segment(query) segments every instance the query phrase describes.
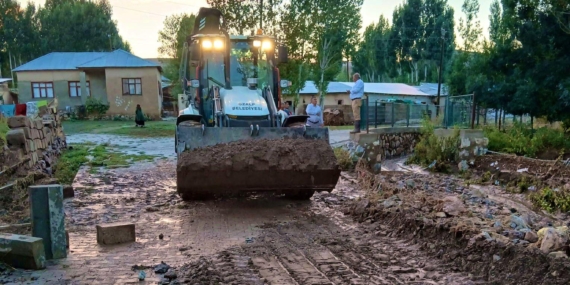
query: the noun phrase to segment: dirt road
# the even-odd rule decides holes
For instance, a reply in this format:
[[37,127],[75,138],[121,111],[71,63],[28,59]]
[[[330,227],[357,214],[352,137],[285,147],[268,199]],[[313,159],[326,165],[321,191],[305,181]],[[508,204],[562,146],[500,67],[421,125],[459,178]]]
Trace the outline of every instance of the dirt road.
[[[344,209],[363,194],[357,187],[351,174],[343,173],[335,190],[329,194],[316,194],[310,201],[300,202],[270,195],[245,197],[205,202],[183,202],[176,193],[175,163],[173,159],[144,163],[125,168],[92,173],[86,168],[81,169],[75,180],[75,198],[65,200],[66,224],[70,237],[70,248],[67,259],[48,262],[48,269],[41,271],[16,271],[9,274],[0,274],[0,284],[477,284],[471,276],[433,258],[412,241],[392,236],[384,225],[370,221],[358,224],[351,217],[343,214]],[[136,243],[102,247],[96,243],[95,225],[109,222],[131,222],[136,224]],[[122,150],[134,152],[155,152],[167,141],[149,139],[135,145],[129,140],[113,140],[112,143],[134,146]],[[178,277],[174,279],[166,279],[163,274],[155,274],[152,268],[162,262],[168,264]],[[70,141],[86,140],[100,143],[107,141],[110,137],[85,136],[81,139],[70,137]],[[142,269],[146,274],[145,281],[139,282],[138,277]],[[171,150],[167,148],[162,154],[169,155]]]

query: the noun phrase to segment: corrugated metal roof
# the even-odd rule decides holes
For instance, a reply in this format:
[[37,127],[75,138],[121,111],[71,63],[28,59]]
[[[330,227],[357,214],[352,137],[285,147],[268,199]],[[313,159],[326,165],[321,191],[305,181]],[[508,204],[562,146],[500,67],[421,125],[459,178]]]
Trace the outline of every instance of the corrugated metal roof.
[[13,80],[10,78],[0,78],[0,84],[3,83],[8,82]]
[[88,61],[90,61],[108,54],[107,52],[52,52],[22,65],[14,69],[15,72],[22,71],[52,70],[73,70],[77,69],[77,66]]
[[[430,95],[435,96],[437,95],[438,83],[421,83],[420,86],[415,86],[413,87],[420,91]],[[448,95],[448,89],[446,85],[442,83],[441,88],[440,96],[441,95]]]
[[[381,94],[400,95],[423,96],[431,96],[431,95],[421,91],[414,87],[406,84],[400,83],[368,83],[364,82],[364,93]],[[327,88],[327,93],[346,93],[346,91],[351,89],[355,82],[330,82]],[[318,94],[318,89],[313,81],[307,81],[304,88],[300,90],[300,94]]]
[[110,68],[114,67],[118,68],[125,67],[135,68],[148,67],[156,67],[162,70],[161,66],[155,63],[138,57],[124,50],[119,49],[107,54],[106,55],[81,64],[76,67],[81,68]]
[[[327,93],[347,93],[345,92],[351,88],[344,83],[340,82],[329,82],[329,84],[327,88]],[[318,90],[316,86],[314,81],[307,81],[305,84],[304,88],[299,91],[299,94],[314,94],[318,93]]]
[[123,50],[119,49],[112,52],[54,52],[43,56],[29,62],[14,69],[15,72],[22,71],[57,70],[75,70],[79,68],[94,68],[117,67],[157,67],[162,71],[161,66],[148,60],[145,60]]
[[[430,96],[430,95],[418,90],[415,88],[406,84],[400,83],[364,83],[364,92],[367,93],[379,94],[400,95],[423,96]],[[345,84],[351,88],[354,84],[354,82],[347,82],[343,84]]]

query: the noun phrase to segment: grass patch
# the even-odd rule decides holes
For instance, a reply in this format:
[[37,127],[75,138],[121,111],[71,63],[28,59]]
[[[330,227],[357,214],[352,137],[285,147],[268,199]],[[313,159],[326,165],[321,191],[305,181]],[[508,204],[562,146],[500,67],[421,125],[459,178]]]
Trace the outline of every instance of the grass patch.
[[343,126],[328,126],[329,130],[352,130],[354,129],[354,125],[347,125]]
[[570,150],[570,136],[561,130],[544,127],[532,130],[529,125],[517,123],[505,130],[501,131],[494,127],[488,127],[484,129],[485,135],[489,140],[489,150],[531,157],[536,157],[544,152],[551,151],[562,153],[566,150]]
[[81,121],[64,121],[63,124],[64,130],[66,134],[82,134],[86,133],[93,134],[105,134],[120,135],[136,137],[174,137],[176,124],[175,121],[153,121],[145,122],[145,128],[136,128],[134,122],[118,121],[93,121],[83,120]]
[[[6,141],[6,135],[10,129],[8,126],[6,118],[0,117],[0,140],[2,141]],[[1,143],[0,146],[2,145]]]
[[[56,165],[55,170],[55,176],[61,184],[71,184],[73,181],[79,169],[83,165],[87,165],[92,168],[88,171],[92,174],[96,174],[101,167],[110,168],[114,168],[127,167],[133,163],[145,161],[152,161],[156,156],[141,154],[124,154],[114,149],[107,145],[97,145],[93,147],[93,144],[78,144],[72,145],[72,149],[65,150]],[[86,156],[92,156],[91,162]]]
[[338,163],[342,170],[346,171],[354,168],[354,163],[350,155],[349,151],[346,150],[341,147],[337,147],[335,148],[334,149],[334,153],[336,157]]
[[72,149],[64,150],[56,165],[55,170],[55,177],[58,179],[59,183],[70,185],[73,181],[79,169],[82,165],[89,160],[85,157],[89,154],[86,146],[78,145],[74,145]]

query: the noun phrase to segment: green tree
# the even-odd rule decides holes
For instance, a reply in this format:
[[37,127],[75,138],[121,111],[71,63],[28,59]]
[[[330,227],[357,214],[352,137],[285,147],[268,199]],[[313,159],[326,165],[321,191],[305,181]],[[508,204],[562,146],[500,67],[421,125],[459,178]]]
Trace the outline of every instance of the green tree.
[[85,0],[47,0],[44,7],[39,9],[37,13],[39,28],[40,50],[45,54],[54,51],[109,51],[115,49],[124,49],[129,51],[130,47],[119,35],[116,22],[112,20],[112,8],[108,0],[89,1]]
[[196,15],[192,14],[178,14],[166,17],[164,21],[164,28],[159,33],[159,41],[161,44],[158,50],[159,54],[168,57],[169,61],[164,71],[164,75],[171,80],[174,84],[172,88],[172,94],[175,96],[182,93],[181,80],[179,72],[181,64],[183,48],[188,36],[190,36],[193,30]]

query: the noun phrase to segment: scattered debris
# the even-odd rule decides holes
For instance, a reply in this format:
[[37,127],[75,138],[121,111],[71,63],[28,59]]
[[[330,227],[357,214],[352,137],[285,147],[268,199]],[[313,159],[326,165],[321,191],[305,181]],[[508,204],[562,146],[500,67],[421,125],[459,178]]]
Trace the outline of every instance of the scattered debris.
[[167,264],[162,261],[160,261],[162,262],[154,267],[154,272],[157,274],[163,274],[167,272],[171,267]]
[[160,235],[158,236],[161,241],[164,237],[165,236],[161,233],[162,234],[158,234]]

